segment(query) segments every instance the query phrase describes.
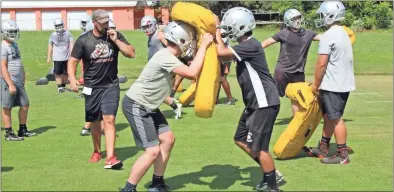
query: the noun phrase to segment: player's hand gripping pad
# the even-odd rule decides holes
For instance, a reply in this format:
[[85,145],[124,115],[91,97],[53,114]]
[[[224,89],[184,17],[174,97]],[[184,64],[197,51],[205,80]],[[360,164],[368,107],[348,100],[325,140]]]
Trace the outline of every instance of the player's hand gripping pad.
[[[216,101],[216,97],[219,89],[220,71],[219,61],[217,55],[216,46],[213,42],[207,49],[202,69],[197,80],[196,92],[195,93],[194,107],[196,116],[203,118],[208,118],[212,117]],[[171,11],[171,16],[172,20],[179,20],[187,23],[195,27],[197,31],[199,39],[198,46],[199,47],[201,43],[201,38],[203,34],[207,33],[216,34],[216,28],[215,17],[213,13],[209,10],[194,3],[178,2],[174,6]],[[194,94],[189,94],[190,97]],[[188,98],[187,101],[193,98]],[[187,90],[184,94],[186,94]]]
[[287,97],[291,99],[299,102],[301,107],[299,112],[296,112],[294,117],[285,130],[281,135],[276,143],[274,147],[274,154],[280,159],[284,159],[291,158],[297,156],[302,149],[308,141],[316,129],[320,122],[322,118],[322,113],[319,102],[316,97],[313,93],[309,83],[301,82],[303,83],[290,83],[287,87],[285,92]]

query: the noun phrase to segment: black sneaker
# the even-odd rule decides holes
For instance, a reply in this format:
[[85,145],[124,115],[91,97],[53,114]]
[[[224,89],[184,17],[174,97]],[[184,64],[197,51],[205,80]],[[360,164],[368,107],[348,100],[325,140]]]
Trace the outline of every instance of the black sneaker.
[[342,148],[344,149],[337,149],[337,154],[331,157],[326,157],[328,158],[321,159],[321,163],[328,164],[348,164],[350,161],[348,154],[348,149],[346,148]]
[[29,137],[34,136],[37,134],[32,132],[31,132],[26,129],[20,129],[18,132],[18,136],[21,137]]
[[6,131],[5,138],[5,140],[10,141],[22,141],[25,139],[22,137],[20,137],[16,135],[15,134],[13,130],[9,130],[11,131]]
[[279,188],[271,188],[266,184],[268,183],[260,183],[257,187],[256,185],[256,190],[260,192],[278,192],[280,191]]
[[137,192],[137,190],[135,189],[126,190],[123,188],[120,187],[118,188],[119,192]]
[[163,184],[157,184],[155,185],[151,184],[150,186],[149,184],[148,192],[165,192],[170,191],[169,187],[167,185]]

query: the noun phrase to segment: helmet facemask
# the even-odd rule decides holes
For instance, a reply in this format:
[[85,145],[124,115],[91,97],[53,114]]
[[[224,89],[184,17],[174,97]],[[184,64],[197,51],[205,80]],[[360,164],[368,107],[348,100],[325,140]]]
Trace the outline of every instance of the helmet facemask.
[[149,36],[150,35],[151,35],[156,31],[157,27],[153,22],[152,24],[149,20],[146,25],[141,26],[141,28],[144,32],[145,34]]
[[298,30],[301,29],[304,24],[304,17],[303,19],[302,15],[300,15],[293,17],[291,20],[291,22],[290,27],[291,27]]
[[3,38],[11,41],[15,41],[19,39],[20,36],[19,31],[20,30],[4,30],[6,31],[2,31],[3,37]]

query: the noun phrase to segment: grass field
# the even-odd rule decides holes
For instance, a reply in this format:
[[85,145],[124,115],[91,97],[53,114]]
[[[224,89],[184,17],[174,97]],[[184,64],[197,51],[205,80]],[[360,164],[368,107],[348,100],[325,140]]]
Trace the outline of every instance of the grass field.
[[[35,86],[35,79],[46,75],[50,68],[46,63],[46,46],[50,32],[23,32],[19,41],[23,59],[28,75],[27,89],[31,102],[28,124],[29,129],[40,134],[21,142],[7,142],[2,139],[2,191],[116,191],[119,186],[123,187],[133,163],[142,152],[135,145],[130,128],[120,108],[116,124],[118,137],[115,151],[124,163],[124,170],[116,171],[103,169],[104,161],[94,164],[87,163],[92,151],[91,138],[78,136],[84,121],[84,99],[73,98],[77,94],[68,92],[61,94],[57,93],[56,85],[52,82],[46,86]],[[301,153],[299,157],[289,160],[275,160],[276,166],[284,175],[286,182],[281,188],[286,191],[393,191],[392,143],[393,139],[393,117],[392,31],[356,33],[355,64],[357,90],[350,95],[344,117],[348,130],[348,144],[355,152],[350,155],[351,163],[347,165],[322,165],[318,159],[306,157]],[[232,140],[239,117],[243,109],[243,103],[239,101],[235,106],[217,105],[212,119],[202,119],[195,117],[193,107],[184,108],[184,114],[182,120],[174,120],[170,108],[164,104],[161,108],[177,138],[165,177],[166,181],[173,190],[184,191],[206,191],[211,190],[252,191],[254,186],[259,183],[261,177],[259,167],[234,145]],[[136,48],[136,59],[125,59],[121,55],[119,73],[127,76],[130,80],[122,86],[121,98],[142,69],[146,62],[146,37],[140,32],[124,32],[125,36]],[[291,115],[290,102],[286,99],[282,99],[280,113],[277,119],[271,141],[271,149],[287,125]],[[316,58],[317,42],[310,49],[306,73],[312,74]],[[278,54],[279,44],[265,50],[272,71]],[[233,95],[241,100],[240,90],[234,75],[235,70],[233,66],[229,78]],[[321,138],[321,125],[307,144],[315,146]],[[151,169],[142,180],[138,187],[142,192],[146,186],[151,179]],[[254,34],[261,41],[275,32],[259,30]],[[18,128],[18,121],[14,118],[13,127]],[[17,116],[17,110],[13,110],[13,118]],[[226,96],[222,90],[221,101]],[[308,75],[308,82],[313,78]],[[81,32],[74,32],[75,36]],[[189,85],[189,80],[184,85]]]

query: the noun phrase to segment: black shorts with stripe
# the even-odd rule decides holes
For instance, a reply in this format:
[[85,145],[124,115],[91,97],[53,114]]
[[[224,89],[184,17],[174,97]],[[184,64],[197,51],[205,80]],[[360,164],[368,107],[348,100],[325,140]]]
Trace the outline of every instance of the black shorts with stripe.
[[269,147],[271,136],[273,131],[273,127],[280,109],[280,105],[275,105],[267,107],[255,109],[245,109],[243,114],[241,116],[234,138],[235,141],[241,142],[247,145],[251,150],[256,152],[263,151],[269,152]]
[[136,145],[140,147],[147,148],[157,146],[160,144],[159,139],[159,135],[166,132],[170,131],[170,129],[166,120],[166,119],[159,109],[153,111],[146,107],[133,100],[126,95],[123,99],[122,104],[122,108],[123,112],[131,127],[134,138]]

